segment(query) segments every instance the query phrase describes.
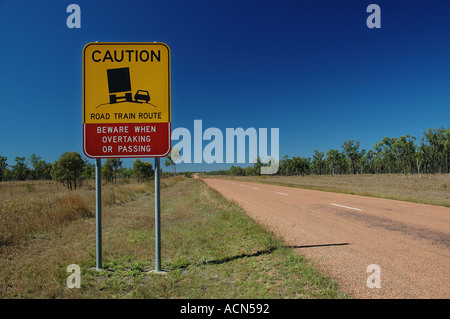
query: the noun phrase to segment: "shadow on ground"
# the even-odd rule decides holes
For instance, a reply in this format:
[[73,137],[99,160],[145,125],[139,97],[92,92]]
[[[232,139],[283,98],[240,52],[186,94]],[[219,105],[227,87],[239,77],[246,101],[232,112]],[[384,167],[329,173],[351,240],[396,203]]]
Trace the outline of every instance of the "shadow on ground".
[[[236,260],[246,258],[257,257],[262,255],[269,254],[280,248],[302,249],[311,248],[324,247],[339,246],[343,246],[350,245],[350,243],[333,243],[329,244],[325,244],[305,245],[294,245],[278,247],[273,247],[263,250],[261,250],[251,254],[246,254],[246,253],[234,256],[226,257],[221,259],[205,261],[204,260],[203,265],[218,265],[222,264]],[[173,270],[178,269],[185,269],[189,267],[189,264],[185,264],[185,265],[173,268]]]

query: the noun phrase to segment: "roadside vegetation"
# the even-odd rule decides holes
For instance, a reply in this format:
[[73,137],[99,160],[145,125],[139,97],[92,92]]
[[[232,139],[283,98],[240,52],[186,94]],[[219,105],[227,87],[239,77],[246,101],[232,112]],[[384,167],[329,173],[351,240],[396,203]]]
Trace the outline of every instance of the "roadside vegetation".
[[[153,274],[154,264],[154,203],[152,182],[139,182],[134,179],[118,179],[117,184],[105,183],[103,190],[103,257],[104,271],[95,270],[95,191],[92,181],[84,181],[82,186],[70,191],[63,184],[45,182],[10,186],[4,182],[0,187],[0,219],[8,222],[7,226],[0,226],[0,280],[0,298],[347,298],[332,280],[320,274],[312,264],[245,214],[242,209],[226,200],[200,180],[180,176],[161,179],[162,214],[162,268],[169,271],[165,274]],[[68,289],[66,285],[67,267],[75,263],[81,267],[81,288]]]
[[[73,192],[69,191],[59,183],[41,181],[27,182],[4,183],[0,184],[0,247],[5,246],[24,243],[29,239],[44,233],[62,229],[71,222],[78,219],[90,218],[95,216],[95,190],[93,181],[86,182],[83,188]],[[124,203],[135,198],[141,193],[147,191],[145,184],[133,184],[122,182],[119,188],[103,182],[102,191],[102,204],[108,206]]]
[[[279,160],[276,175],[281,176],[286,176],[364,174],[450,174],[450,128],[441,127],[437,129],[428,128],[420,139],[410,135],[395,137],[385,137],[370,149],[362,148],[359,140],[347,140],[343,142],[340,149],[331,149],[325,152],[315,149],[312,157],[293,156],[285,155]],[[76,152],[65,152],[55,163],[47,163],[40,156],[32,154],[28,160],[24,157],[15,157],[15,164],[8,164],[8,158],[0,154],[0,181],[53,180],[59,181],[72,190],[81,185],[83,181],[95,178],[95,165],[90,161]],[[122,161],[118,158],[110,158],[105,160],[102,167],[102,176],[105,180],[116,183],[118,178],[137,178],[141,181],[152,179],[154,175],[154,170],[151,163],[136,159],[132,168],[122,167]],[[263,162],[261,158],[256,158],[252,166],[243,167],[233,166],[227,170],[210,171],[202,174],[211,175],[254,176],[260,175],[261,167],[270,165]],[[165,159],[165,166],[170,167],[173,173],[163,173],[167,175],[177,175],[176,165],[169,154]]]
[[[397,137],[385,137],[370,149],[361,148],[359,140],[348,140],[343,142],[340,149],[333,149],[326,151],[314,150],[313,156],[306,158],[294,155],[291,159],[287,154],[279,161],[276,175],[285,176],[323,175],[364,174],[450,174],[450,128],[441,128],[437,129],[429,129],[423,133],[423,137],[418,141],[416,137],[409,135]],[[260,168],[265,165],[260,158],[256,158],[253,166],[244,167],[233,166],[228,170],[213,171],[204,174],[217,175],[248,176],[255,176],[260,175]]]
[[[7,157],[0,155],[0,182],[49,180],[54,180],[59,182],[66,186],[69,190],[74,190],[83,185],[83,181],[87,180],[91,180],[95,178],[95,166],[92,161],[82,157],[79,153],[74,151],[64,153],[53,163],[47,163],[39,156],[32,154],[28,160],[24,157],[16,157],[14,166],[7,163]],[[147,181],[153,179],[154,175],[153,165],[149,162],[138,159],[135,160],[132,168],[128,168],[122,167],[122,161],[118,158],[107,158],[103,163],[101,170],[102,179],[111,183],[116,184],[118,178],[127,179],[132,178],[136,178],[140,181]]]

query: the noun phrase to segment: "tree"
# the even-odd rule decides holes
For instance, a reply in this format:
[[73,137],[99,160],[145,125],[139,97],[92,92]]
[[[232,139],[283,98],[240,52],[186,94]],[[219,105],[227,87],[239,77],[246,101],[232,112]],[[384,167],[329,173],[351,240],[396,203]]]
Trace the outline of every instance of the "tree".
[[345,173],[346,165],[345,155],[337,150],[333,149],[331,149],[326,153],[326,157],[327,156],[325,161],[328,168],[328,171],[332,174],[342,174],[344,171]]
[[443,150],[445,158],[445,163],[446,167],[445,171],[446,173],[450,173],[450,128],[448,129],[443,129],[445,137],[444,136],[443,145],[444,143]]
[[310,163],[309,159],[304,158],[300,157],[295,157],[295,155],[290,163],[291,165],[290,169],[291,173],[297,175],[304,175],[309,173],[310,171]]
[[364,149],[363,148],[359,154],[359,156],[356,166],[357,164],[357,169],[359,168],[360,175],[361,174],[363,174],[365,169],[368,167],[366,150]]
[[[374,148],[379,156],[381,164],[381,173],[386,172],[391,173],[392,169],[392,162],[391,149],[390,151],[391,146],[390,139],[386,136],[383,140],[375,144]],[[387,167],[387,171],[385,171],[386,169]]]
[[259,169],[254,166],[253,167],[251,166],[247,166],[244,170],[245,177],[246,176],[254,176],[259,175],[260,169]]
[[26,164],[25,159],[25,157],[17,157],[15,158],[16,164],[12,166],[12,171],[14,178],[20,181],[22,181],[26,180],[29,174],[29,169]]
[[114,183],[115,185],[117,181],[117,175],[121,167],[123,162],[119,159],[121,158],[112,158],[110,160],[113,171]]
[[122,165],[122,161],[118,158],[108,158],[105,162],[102,168],[102,175],[106,180],[111,182],[112,183],[116,184],[117,180],[117,176]]
[[[269,167],[271,164],[271,162],[265,163],[262,162],[262,158],[259,156],[254,160],[254,164],[251,170],[249,169],[247,170],[246,168],[246,175],[250,174],[254,176],[257,176],[261,174],[261,167]],[[273,160],[272,158],[271,160]]]
[[229,174],[235,176],[243,176],[245,175],[245,171],[242,167],[238,166],[231,166],[229,170]]
[[13,173],[12,172],[10,168],[6,167],[4,173],[4,180],[8,180],[9,181],[14,179]]
[[33,168],[30,173],[31,173],[31,177],[36,180],[49,179],[51,179],[51,164],[47,163],[43,160],[42,161],[41,157],[34,154],[32,154],[29,159],[31,164]]
[[171,168],[173,169],[175,176],[176,174],[176,164],[173,159],[172,156],[172,154],[170,154],[165,157],[165,166],[167,167],[171,166]]
[[346,140],[341,146],[343,150],[349,161],[350,166],[348,170],[354,174],[358,173],[357,172],[358,164],[362,156],[362,152],[359,149],[360,144],[359,140]]
[[85,166],[85,163],[78,152],[67,152],[62,154],[58,160],[53,163],[51,173],[52,178],[64,184],[71,190],[76,189],[81,180],[83,171]]
[[29,159],[30,162],[33,169],[31,172],[31,175],[32,179],[36,180],[39,179],[41,165],[39,165],[39,162],[42,161],[41,157],[34,154],[32,154]]
[[111,162],[111,158],[108,158],[104,163],[101,170],[102,178],[107,181],[113,183],[114,174],[113,169],[112,163]]
[[291,159],[288,158],[288,155],[284,155],[279,164],[279,169],[277,173],[280,175],[290,175],[290,163]]
[[415,147],[414,142],[415,138],[409,135],[401,136],[397,139],[393,139],[392,148],[393,153],[396,158],[396,172],[400,173],[400,167],[404,174],[411,173],[414,165]]
[[314,153],[312,163],[311,162],[313,170],[320,175],[322,174],[322,169],[324,161],[323,162],[324,153],[317,150],[314,150]]
[[0,156],[0,182],[2,182],[5,177],[8,164],[6,162],[8,157]]
[[82,175],[82,179],[85,180],[95,179],[95,164],[91,163],[86,159],[84,161],[84,167]]
[[133,164],[133,168],[134,176],[140,181],[148,180],[149,179],[153,178],[154,174],[154,170],[151,163],[147,162],[144,162],[137,158]]
[[45,180],[51,180],[52,178],[51,173],[52,165],[51,163],[47,163],[45,162],[44,166],[43,164],[42,175],[43,173],[42,178]]
[[133,169],[132,168],[128,168],[122,167],[118,169],[118,175],[122,177],[123,178],[132,178],[134,175]]
[[429,172],[434,173],[441,173],[449,171],[449,159],[450,155],[449,152],[450,150],[448,146],[450,145],[448,131],[442,127],[443,128],[437,129],[430,129],[426,132],[424,132],[424,136],[422,140],[421,148],[425,156],[424,170],[428,168]]

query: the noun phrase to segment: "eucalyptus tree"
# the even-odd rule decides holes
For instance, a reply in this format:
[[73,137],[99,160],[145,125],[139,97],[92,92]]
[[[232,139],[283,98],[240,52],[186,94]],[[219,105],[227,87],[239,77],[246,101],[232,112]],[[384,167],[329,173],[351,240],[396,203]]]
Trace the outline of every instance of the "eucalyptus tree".
[[62,154],[58,160],[53,163],[51,171],[51,175],[53,179],[58,181],[64,184],[71,190],[77,188],[81,181],[85,165],[85,161],[82,159],[80,154],[74,151],[75,152],[67,152]]

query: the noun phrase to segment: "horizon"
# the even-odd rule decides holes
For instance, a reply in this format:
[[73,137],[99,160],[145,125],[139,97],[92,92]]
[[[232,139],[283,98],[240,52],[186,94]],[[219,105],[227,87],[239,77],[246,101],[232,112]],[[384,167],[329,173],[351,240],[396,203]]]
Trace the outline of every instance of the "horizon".
[[[332,2],[288,1],[281,3],[266,1],[237,1],[215,2],[194,0],[157,3],[116,1],[104,2],[74,1],[81,9],[81,28],[68,28],[68,2],[1,1],[0,6],[0,35],[5,49],[0,53],[2,110],[2,124],[0,128],[0,155],[8,157],[7,163],[13,166],[15,157],[29,158],[32,153],[53,164],[63,152],[76,151],[87,159],[82,149],[82,50],[89,42],[148,42],[159,41],[167,44],[171,51],[171,96],[172,130],[183,128],[193,131],[194,120],[202,120],[204,128],[213,127],[223,131],[227,128],[279,128],[279,157],[288,156],[312,157],[315,149],[325,153],[331,149],[340,149],[345,140],[359,140],[361,149],[370,149],[385,137],[415,136],[417,145],[427,129],[449,128],[450,47],[448,15],[450,3],[419,1],[375,1],[381,7],[381,28],[368,28],[366,20],[370,14],[365,10],[373,1],[350,1],[343,3]],[[179,170],[209,172],[236,166],[246,167],[253,163],[247,158],[247,163],[178,164]],[[131,167],[134,159],[122,159],[125,167]],[[172,139],[172,146],[179,142]],[[151,158],[140,158],[152,162]],[[171,170],[162,165],[164,171]]]

